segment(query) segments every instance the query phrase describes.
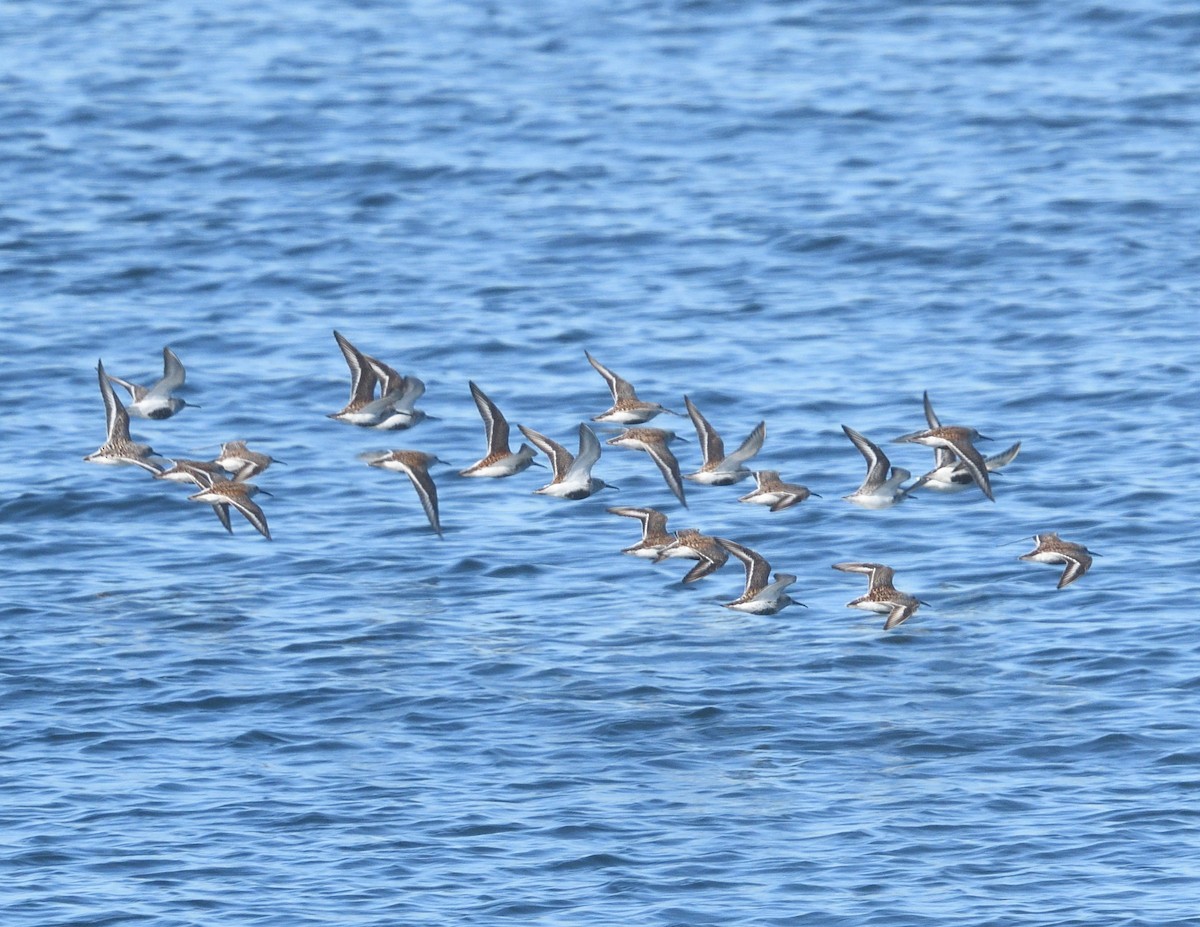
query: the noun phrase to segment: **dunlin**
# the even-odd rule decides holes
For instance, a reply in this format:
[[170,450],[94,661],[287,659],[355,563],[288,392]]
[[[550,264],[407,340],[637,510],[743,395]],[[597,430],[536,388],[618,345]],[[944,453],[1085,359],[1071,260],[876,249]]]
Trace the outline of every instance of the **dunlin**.
[[[921,477],[909,488],[910,492],[920,489],[927,489],[944,493],[956,493],[975,485],[975,481],[968,467],[949,452],[938,449],[938,453],[947,454],[948,462],[939,464],[935,460],[935,468]],[[994,455],[990,455],[983,458],[985,466],[989,474],[994,473],[1010,463],[1017,456],[1022,443],[1017,442],[1004,451]]]
[[[944,493],[953,493],[961,491],[975,484],[971,471],[955,454],[945,447],[934,447],[935,460],[933,469],[921,477],[909,488],[910,492],[922,488]],[[1016,442],[1005,451],[982,458],[989,475],[1010,464],[1020,450],[1021,442]],[[929,427],[933,429],[942,427],[926,392],[923,398],[925,413]]]
[[257,486],[243,481],[218,479],[203,470],[195,470],[197,484],[201,486],[200,491],[188,497],[190,501],[201,502],[211,504],[223,526],[232,534],[232,529],[228,510],[231,506],[238,511],[269,541],[271,536],[263,510],[250,498],[260,492]]
[[805,486],[783,482],[780,478],[778,471],[768,470],[754,471],[757,486],[753,491],[739,498],[739,502],[754,504],[769,505],[771,512],[777,512],[795,505],[812,496],[820,498],[819,494],[813,493]]
[[797,581],[794,574],[775,573],[774,582],[768,582],[771,569],[769,562],[757,552],[727,539],[717,539],[721,545],[744,564],[746,575],[744,592],[740,597],[729,603],[724,603],[725,607],[753,614],[772,615],[792,604],[803,605],[787,594],[786,589]]
[[840,571],[865,574],[868,578],[868,589],[874,589],[878,585],[890,586],[894,576],[894,569],[882,564],[871,562],[842,562],[832,565],[832,568]]
[[516,454],[510,450],[510,428],[506,419],[495,404],[474,382],[468,381],[469,388],[484,424],[487,444],[487,452],[484,457],[460,472],[460,476],[498,478],[507,477],[527,469],[533,462],[535,450],[523,442]]
[[186,374],[183,366],[179,359],[169,347],[163,347],[163,376],[150,387],[145,387],[109,374],[107,378],[112,382],[120,385],[129,391],[132,401],[127,408],[129,413],[137,417],[159,420],[169,418],[186,406],[192,405],[180,398],[170,394],[184,385]]
[[696,472],[685,475],[685,478],[705,485],[730,485],[750,476],[752,472],[743,464],[761,450],[765,436],[765,422],[760,422],[734,452],[725,455],[723,440],[686,394],[684,400],[687,411],[696,429],[704,459],[702,466]]
[[613,404],[610,409],[592,418],[593,421],[626,425],[640,424],[648,421],[663,412],[679,415],[657,403],[643,401],[638,398],[632,385],[598,362],[590,353],[585,351],[588,361],[607,382],[613,398]]
[[[154,478],[175,482],[190,483],[202,489],[207,489],[215,482],[227,480],[225,469],[215,462],[180,459],[174,459],[170,467],[156,474]],[[225,502],[212,503],[213,510],[226,531],[232,534],[232,527],[229,512],[229,504]]]
[[368,365],[375,376],[381,397],[399,397],[404,390],[406,378],[392,367],[377,359],[359,351],[358,353],[364,363]]
[[[931,421],[938,421],[925,392],[925,404],[926,416],[931,425],[928,429],[904,435],[894,440],[898,443],[916,443],[935,448],[940,448],[954,455],[959,460],[969,476],[980,488],[989,500],[995,501],[991,486],[985,459],[972,443],[977,440],[990,440],[973,428],[962,426],[933,425]],[[940,461],[936,463],[939,469],[946,462]]]
[[199,486],[207,486],[208,482],[196,472],[201,471],[213,479],[222,480],[226,478],[225,468],[212,461],[205,461],[177,458],[171,460],[171,466],[155,474],[155,478],[175,482],[189,483]]
[[326,417],[352,424],[367,427],[377,426],[391,411],[398,397],[395,392],[375,398],[375,388],[379,381],[378,374],[364,355],[336,330],[332,332],[351,372],[350,397],[345,407],[336,413],[330,414]]
[[868,593],[849,602],[846,607],[857,608],[888,616],[883,630],[889,630],[901,624],[913,615],[919,606],[928,604],[908,594],[896,590],[893,584],[894,571],[882,563],[835,563],[832,568],[847,572],[857,572],[868,574]]
[[428,469],[435,463],[443,463],[435,455],[413,450],[391,450],[360,455],[370,466],[403,473],[408,476],[420,500],[430,524],[438,535],[442,536],[439,517],[437,490]]
[[98,362],[97,370],[101,394],[104,402],[107,422],[107,435],[105,443],[94,452],[84,457],[85,461],[105,465],[135,465],[156,474],[161,468],[151,460],[155,453],[148,445],[133,442],[130,437],[128,413],[116,395],[104,370],[102,362]]
[[219,453],[214,462],[230,473],[236,474],[235,479],[243,481],[264,471],[273,463],[283,464],[284,462],[269,455],[249,450],[246,442],[238,440],[223,443]]
[[579,450],[577,456],[573,456],[561,445],[540,433],[521,425],[520,430],[531,443],[546,454],[550,461],[553,472],[552,481],[534,492],[572,500],[581,500],[606,487],[616,488],[591,475],[592,468],[599,458],[601,451],[598,439],[586,424],[581,423],[579,427]]
[[381,416],[381,421],[373,427],[382,430],[402,430],[412,427],[428,418],[427,413],[422,410],[415,408],[415,404],[426,392],[425,382],[415,376],[409,375],[403,378],[403,386],[399,396],[392,404],[391,408]]
[[842,429],[867,461],[867,476],[855,492],[842,498],[868,509],[880,509],[889,507],[903,501],[909,493],[899,485],[911,477],[911,473],[904,468],[892,467],[886,455],[878,446],[850,427],[842,424]]
[[649,427],[630,427],[614,437],[607,440],[606,444],[613,446],[626,447],[648,453],[661,472],[669,488],[683,505],[687,505],[678,461],[667,445],[675,436],[671,432],[661,429]]
[[401,376],[395,369],[373,357],[363,354],[363,358],[371,368],[380,384],[380,402],[390,399],[390,403],[382,408],[378,421],[370,426],[380,430],[404,430],[426,420],[426,412],[415,408],[415,404],[425,393],[426,387],[423,381],[414,376]]
[[709,575],[727,562],[729,553],[717,538],[702,533],[696,529],[684,529],[675,533],[674,540],[662,549],[655,559],[655,563],[665,559],[680,558],[692,559],[699,561],[680,581],[685,584],[689,584]]
[[622,553],[642,558],[656,559],[661,551],[676,540],[674,536],[666,531],[667,516],[655,509],[619,506],[606,509],[609,513],[638,519],[642,525],[642,538],[637,544],[623,549]]
[[1065,564],[1065,568],[1056,587],[1061,589],[1070,584],[1086,573],[1092,564],[1092,557],[1099,555],[1091,552],[1083,545],[1062,540],[1057,533],[1051,532],[1034,535],[1035,550],[1019,556],[1019,560],[1042,563]]

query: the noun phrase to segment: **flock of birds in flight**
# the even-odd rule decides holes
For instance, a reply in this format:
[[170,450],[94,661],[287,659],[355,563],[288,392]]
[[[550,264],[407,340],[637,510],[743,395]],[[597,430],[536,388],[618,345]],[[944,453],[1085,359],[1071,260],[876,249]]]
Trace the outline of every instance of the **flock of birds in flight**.
[[[237,441],[225,442],[214,460],[163,458],[130,438],[129,416],[165,420],[191,404],[173,394],[185,384],[185,369],[170,347],[163,347],[164,376],[148,388],[106,373],[101,360],[96,367],[107,419],[107,441],[83,460],[105,465],[136,465],[160,479],[190,484],[199,490],[187,498],[211,505],[224,528],[232,534],[230,508],[237,509],[266,539],[271,537],[265,514],[253,498],[261,491],[250,480],[278,461]],[[632,385],[585,352],[592,367],[604,378],[612,395],[612,406],[591,421],[625,427],[605,443],[648,453],[673,494],[686,506],[684,479],[704,485],[730,485],[754,476],[756,487],[738,501],[769,506],[773,513],[795,506],[814,494],[803,485],[784,482],[776,470],[750,470],[745,464],[759,452],[765,439],[765,423],[760,422],[733,453],[725,453],[723,441],[688,396],[683,397],[687,415],[695,426],[704,462],[694,473],[683,474],[670,446],[674,432],[644,424],[660,414],[684,415],[638,397]],[[904,487],[913,474],[892,464],[879,446],[845,424],[842,429],[866,460],[867,474],[861,485],[844,499],[871,510],[896,505],[921,488],[948,494],[976,487],[994,502],[989,474],[1009,464],[1021,449],[1018,442],[999,454],[984,457],[973,443],[984,438],[974,428],[940,423],[926,392],[923,403],[928,428],[895,438],[897,442],[922,444],[935,450],[934,469]],[[754,614],[773,614],[796,602],[786,591],[798,578],[788,573],[774,573],[765,557],[739,543],[692,529],[667,532],[667,516],[653,508],[615,506],[608,512],[640,521],[643,537],[622,553],[654,561],[682,557],[699,561],[681,580],[690,584],[718,570],[732,555],[745,566],[745,591],[725,607]],[[596,434],[585,422],[579,425],[577,454],[524,424],[517,427],[530,443],[511,451],[509,424],[496,405],[473,381],[468,384],[486,430],[487,454],[459,474],[464,477],[504,478],[523,471],[535,463],[536,449],[546,454],[554,477],[535,493],[571,500],[585,499],[609,485],[591,474],[602,450]],[[425,392],[425,384],[356,349],[340,332],[333,331],[351,374],[350,398],[344,408],[328,417],[357,426],[388,431],[408,429],[428,417],[415,405]],[[868,591],[846,605],[885,615],[885,629],[894,628],[912,616],[923,601],[894,587],[894,569],[880,563],[847,562],[834,564],[833,569],[867,576]],[[439,458],[417,450],[393,450],[359,455],[368,465],[408,475],[434,531],[441,537],[437,490],[429,471]],[[1020,560],[1064,565],[1058,589],[1073,583],[1091,567],[1093,553],[1050,532],[1032,536],[1036,546]],[[114,383],[129,391],[128,407],[115,394]]]

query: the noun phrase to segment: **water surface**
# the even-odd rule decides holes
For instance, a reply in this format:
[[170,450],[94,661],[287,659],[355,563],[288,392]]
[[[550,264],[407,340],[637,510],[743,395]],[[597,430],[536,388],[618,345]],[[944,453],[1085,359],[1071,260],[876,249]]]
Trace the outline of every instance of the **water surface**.
[[[0,491],[5,925],[786,924],[1193,924],[1197,907],[1197,645],[1188,606],[1196,593],[1197,217],[1198,17],[1175,4],[575,3],[131,4],[27,0],[0,13],[0,279],[4,293]],[[455,478],[482,453],[482,431],[466,382],[476,380],[510,417],[566,443],[609,399],[584,349],[675,409],[687,392],[732,445],[764,419],[768,438],[758,461],[822,495],[778,515],[734,502],[749,487],[691,488],[683,510],[644,455],[608,448],[595,473],[621,488],[575,504],[533,495],[544,469],[496,482]],[[287,462],[260,476],[273,542],[236,517],[232,537],[179,487],[81,461],[104,440],[95,364],[137,381],[153,380],[168,343],[188,365],[190,410],[133,429],[162,453],[200,456],[237,437]],[[879,513],[844,504],[865,470],[841,424],[883,441],[921,426],[924,389],[942,415],[1023,450],[995,482],[996,498],[927,495]],[[801,607],[764,619],[722,609],[742,588],[736,563],[691,588],[677,583],[687,566],[621,557],[638,526],[603,512],[612,504],[660,506],[672,522],[737,538],[795,575]],[[387,435],[331,422],[349,383],[331,330],[427,383],[429,422]],[[884,560],[929,607],[887,635],[879,617],[843,608],[863,584],[828,567],[844,559]],[[364,467],[357,454],[394,446],[438,453],[444,540],[433,535],[405,478]],[[1055,569],[1017,562],[1026,535],[1052,529],[1103,554],[1087,577],[1057,592]],[[885,444],[895,464],[922,473],[933,456],[924,448]],[[683,464],[699,464],[689,423],[675,419]]]

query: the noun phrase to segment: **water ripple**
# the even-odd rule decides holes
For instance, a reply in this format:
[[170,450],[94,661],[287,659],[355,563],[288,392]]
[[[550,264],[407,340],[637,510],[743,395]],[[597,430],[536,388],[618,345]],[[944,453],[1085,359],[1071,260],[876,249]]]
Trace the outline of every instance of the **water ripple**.
[[[8,402],[0,514],[5,560],[3,654],[7,924],[373,924],[464,922],[699,924],[1192,923],[1197,902],[1185,849],[1195,842],[1197,646],[1186,611],[1200,554],[1194,536],[1195,285],[1194,15],[1166,5],[938,7],[692,3],[559,6],[228,5],[205,11],[35,0],[3,71],[0,240],[6,307],[0,393]],[[822,494],[780,514],[735,503],[747,487],[689,487],[683,509],[646,456],[606,446],[595,472],[619,487],[577,504],[536,496],[544,467],[498,482],[456,476],[483,453],[483,430],[465,383],[476,379],[510,417],[565,442],[610,400],[584,349],[674,409],[686,392],[733,443],[763,419],[768,437],[757,462]],[[274,542],[235,517],[232,536],[181,487],[81,462],[104,438],[94,364],[149,382],[167,343],[186,361],[190,410],[131,430],[166,455],[202,456],[239,437],[288,462],[258,476]],[[924,473],[934,455],[889,439],[920,427],[925,389],[942,415],[1023,449],[995,482],[997,500],[929,493],[880,513],[844,504],[865,470],[841,423],[880,441],[896,466]],[[638,526],[604,512],[614,504],[661,506],[675,528],[698,526],[760,548],[809,606],[759,618],[721,608],[743,588],[736,564],[688,587],[680,560],[654,564],[621,555]],[[405,433],[373,433],[329,421],[349,391],[331,329],[427,384],[428,421]],[[828,566],[850,558],[886,561],[929,605],[894,633],[877,616],[844,607],[864,586]],[[444,538],[433,535],[408,481],[364,467],[357,455],[391,446],[435,451]],[[1017,561],[1035,531],[1082,540],[1102,555],[1081,582],[1057,591],[1058,569]],[[688,439],[675,447],[685,469],[700,464],[690,422],[662,417]]]

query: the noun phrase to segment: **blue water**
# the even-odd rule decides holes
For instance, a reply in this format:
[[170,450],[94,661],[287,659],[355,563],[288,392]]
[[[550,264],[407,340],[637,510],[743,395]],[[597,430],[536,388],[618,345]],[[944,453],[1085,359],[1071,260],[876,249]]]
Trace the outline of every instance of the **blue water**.
[[[805,925],[1195,925],[1200,907],[1200,644],[1195,633],[1200,183],[1200,15],[1183,3],[407,2],[307,0],[156,4],[13,0],[0,9],[0,438],[0,757],[0,920],[6,925]],[[577,424],[609,404],[585,348],[668,406],[689,394],[732,444],[765,419],[768,441],[757,461],[822,494],[778,515],[733,501],[750,487],[691,488],[684,511],[645,455],[608,448],[595,474],[621,487],[576,504],[533,495],[544,469],[493,482],[454,476],[482,453],[482,430],[466,385],[473,378],[517,421],[571,445]],[[169,343],[188,366],[190,410],[133,429],[162,453],[200,456],[237,437],[285,461],[258,478],[274,542],[236,516],[232,537],[179,486],[81,462],[105,437],[94,366],[148,382]],[[931,494],[877,513],[843,503],[865,470],[841,423],[881,441],[921,427],[924,389],[946,421],[967,423],[1022,453],[995,481],[996,499]],[[672,522],[734,537],[800,578],[792,592],[807,605],[764,619],[722,609],[742,588],[737,564],[684,588],[681,560],[654,565],[619,555],[638,527],[603,510],[613,504],[660,506]],[[331,422],[349,383],[332,329],[427,384],[427,423],[390,436]],[[880,617],[843,607],[864,584],[829,567],[843,559],[884,560],[930,606],[888,634]],[[433,536],[405,478],[364,467],[357,454],[394,446],[438,453],[444,541]],[[1102,553],[1084,579],[1057,592],[1057,570],[1015,559],[1045,529]],[[895,464],[923,473],[929,450],[886,444]],[[695,440],[677,447],[685,467],[698,464]]]

